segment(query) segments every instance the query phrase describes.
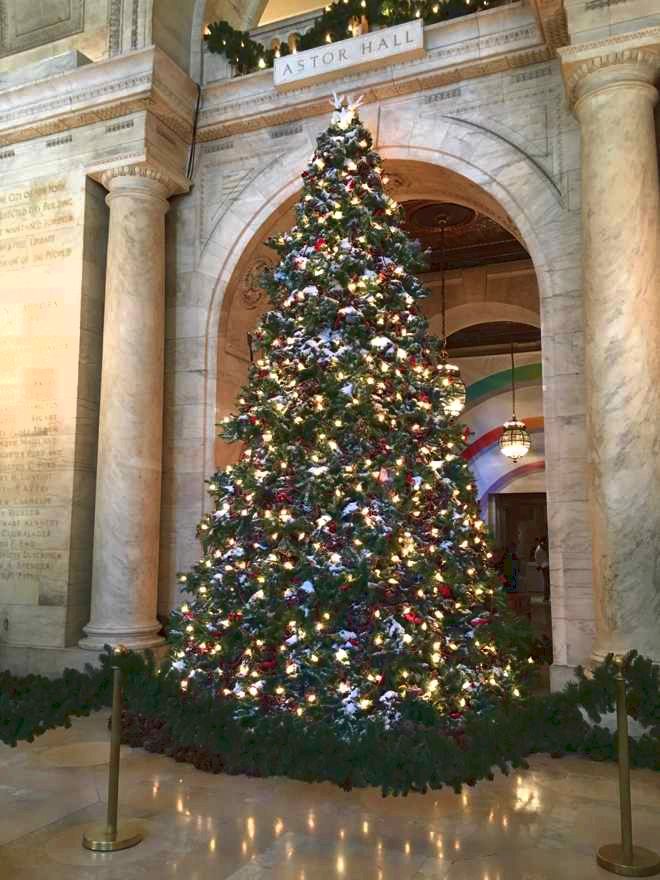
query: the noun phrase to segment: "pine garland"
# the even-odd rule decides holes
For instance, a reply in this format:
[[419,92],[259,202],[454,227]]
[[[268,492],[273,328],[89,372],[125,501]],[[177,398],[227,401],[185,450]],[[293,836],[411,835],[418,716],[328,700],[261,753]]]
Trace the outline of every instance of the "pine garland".
[[[294,716],[268,717],[249,727],[233,718],[229,709],[204,693],[182,694],[164,668],[156,669],[151,655],[143,656],[129,652],[118,655],[107,649],[98,668],[87,667],[84,672],[69,670],[53,681],[41,676],[18,677],[0,672],[0,741],[13,746],[23,740],[30,742],[50,728],[70,726],[70,719],[110,705],[112,692],[111,665],[118,665],[123,669],[124,693],[123,741],[129,745],[167,754],[207,771],[262,776],[283,776],[304,781],[329,781],[343,788],[378,786],[386,794],[403,794],[448,786],[457,791],[482,779],[492,779],[494,768],[507,773],[511,767],[527,767],[525,758],[532,753],[577,754],[596,760],[616,760],[616,737],[599,723],[603,714],[613,711],[615,703],[615,666],[611,655],[587,677],[581,669],[576,680],[558,693],[530,698],[511,709],[503,706],[490,713],[469,719],[461,735],[447,735],[435,725],[410,722],[389,731],[380,724],[369,724],[352,738],[342,738],[328,725],[309,726]],[[660,683],[658,667],[632,651],[624,664],[629,712],[648,732],[631,742],[631,765],[660,771]]]
[[[297,51],[302,51],[346,39],[353,35],[352,22],[365,16],[372,29],[378,27],[389,27],[420,18],[428,25],[456,18],[501,5],[504,0],[338,0],[326,7],[307,32],[297,35]],[[225,21],[219,21],[209,25],[205,39],[210,52],[226,56],[240,76],[273,66],[275,58],[290,54],[291,50],[288,44],[284,42],[275,47],[267,47],[250,37],[250,32],[237,30]]]

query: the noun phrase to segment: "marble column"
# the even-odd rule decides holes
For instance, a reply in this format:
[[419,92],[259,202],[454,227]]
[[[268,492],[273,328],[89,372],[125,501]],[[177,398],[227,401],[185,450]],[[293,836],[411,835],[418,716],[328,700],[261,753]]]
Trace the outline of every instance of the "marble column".
[[91,650],[121,644],[137,650],[162,644],[156,617],[161,496],[165,320],[164,282],[165,264],[165,218],[170,190],[166,180],[150,168],[131,166],[104,173],[102,181],[109,192],[106,200],[110,210],[103,344],[101,396],[93,559],[91,618],[79,646]]
[[586,346],[587,412],[596,637],[592,657],[597,661],[609,652],[625,652],[632,649],[660,661],[660,301],[657,272],[658,222],[658,160],[653,110],[659,95],[654,84],[660,68],[660,56],[656,47],[616,48],[574,68],[572,79],[575,112],[580,122]]

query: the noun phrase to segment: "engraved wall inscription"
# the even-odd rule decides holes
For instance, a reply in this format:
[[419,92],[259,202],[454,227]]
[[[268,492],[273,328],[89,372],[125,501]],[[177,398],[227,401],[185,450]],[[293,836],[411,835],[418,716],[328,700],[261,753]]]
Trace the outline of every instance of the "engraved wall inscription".
[[27,266],[59,260],[71,254],[71,246],[64,242],[62,233],[74,224],[73,197],[67,192],[65,179],[56,179],[43,182],[33,182],[8,191],[0,192],[0,270],[22,270]]
[[70,531],[80,347],[81,253],[83,194],[75,174],[37,179],[0,191],[0,429],[0,600],[10,605],[39,603],[43,583],[66,585],[68,576]]

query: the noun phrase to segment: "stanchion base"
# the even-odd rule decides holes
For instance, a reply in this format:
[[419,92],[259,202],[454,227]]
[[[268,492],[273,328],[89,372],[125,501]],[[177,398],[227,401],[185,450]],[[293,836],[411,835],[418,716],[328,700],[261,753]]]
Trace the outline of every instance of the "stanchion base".
[[94,852],[113,852],[133,847],[143,840],[143,831],[138,823],[130,821],[119,825],[115,835],[108,833],[106,824],[94,826],[83,833],[82,842],[83,847]]
[[606,870],[619,875],[631,877],[649,877],[660,873],[660,856],[656,853],[643,847],[634,846],[632,864],[624,863],[623,849],[620,843],[602,846],[597,853],[597,864]]

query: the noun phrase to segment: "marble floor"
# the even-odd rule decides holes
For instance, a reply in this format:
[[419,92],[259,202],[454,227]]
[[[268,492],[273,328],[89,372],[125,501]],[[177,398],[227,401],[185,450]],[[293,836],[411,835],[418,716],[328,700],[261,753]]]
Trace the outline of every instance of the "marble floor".
[[[5,880],[133,880],[144,878],[195,880],[445,880],[594,880],[611,876],[595,865],[594,851],[600,844],[617,841],[616,767],[573,758],[557,761],[545,756],[533,757],[530,770],[480,784],[459,796],[449,791],[384,800],[376,790],[346,793],[329,785],[209,775],[163,757],[123,747],[119,816],[141,820],[146,840],[133,849],[111,854],[93,854],[80,847],[82,830],[103,818],[107,773],[107,712],[102,712],[14,749],[0,745],[0,879]],[[660,848],[660,775],[635,770],[633,784],[635,839],[642,846]]]

